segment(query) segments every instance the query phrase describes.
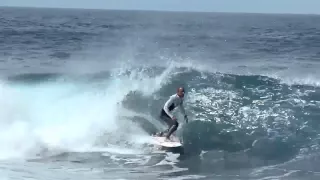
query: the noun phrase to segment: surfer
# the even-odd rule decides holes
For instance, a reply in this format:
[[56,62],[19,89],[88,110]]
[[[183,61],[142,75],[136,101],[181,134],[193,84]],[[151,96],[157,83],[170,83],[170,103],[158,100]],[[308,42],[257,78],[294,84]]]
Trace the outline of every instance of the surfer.
[[188,118],[185,112],[184,105],[183,107],[184,95],[184,89],[183,87],[179,87],[177,90],[177,93],[171,96],[170,97],[165,104],[161,111],[160,115],[160,119],[162,119],[169,127],[167,130],[158,134],[159,136],[163,136],[166,132],[166,134],[165,136],[168,141],[172,133],[174,133],[177,129],[179,125],[179,124],[176,117],[175,118],[171,112],[172,111],[177,107],[179,106],[180,110],[184,116],[186,123],[188,123]]

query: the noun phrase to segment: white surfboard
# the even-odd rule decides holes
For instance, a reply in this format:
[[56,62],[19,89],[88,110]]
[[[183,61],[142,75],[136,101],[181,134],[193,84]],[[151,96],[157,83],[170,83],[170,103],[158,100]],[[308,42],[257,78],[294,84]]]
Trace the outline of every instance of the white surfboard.
[[160,137],[154,136],[152,137],[153,139],[155,144],[162,146],[169,147],[178,147],[182,146],[182,145],[178,138],[177,138],[173,136],[170,138],[170,142],[168,139],[167,141],[165,137]]

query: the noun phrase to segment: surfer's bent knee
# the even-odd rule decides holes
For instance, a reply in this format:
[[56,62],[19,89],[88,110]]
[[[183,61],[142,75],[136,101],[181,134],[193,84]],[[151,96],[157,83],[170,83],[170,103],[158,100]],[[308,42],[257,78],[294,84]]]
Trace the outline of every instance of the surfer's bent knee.
[[172,126],[172,129],[174,129],[174,131],[178,129],[179,123],[176,121],[175,120]]
[[174,122],[174,124],[176,127],[177,129],[179,125],[179,124],[177,120]]

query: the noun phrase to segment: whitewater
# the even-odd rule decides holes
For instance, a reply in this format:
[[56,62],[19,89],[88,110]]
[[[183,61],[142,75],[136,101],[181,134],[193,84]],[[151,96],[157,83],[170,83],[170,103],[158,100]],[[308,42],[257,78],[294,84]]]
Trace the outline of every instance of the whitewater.
[[[161,85],[165,83],[166,74],[169,69],[164,73],[152,78],[145,78],[140,75],[143,80],[139,81],[138,77],[116,77],[94,83],[65,81],[59,80],[32,85],[24,84],[15,84],[1,83],[1,107],[1,119],[3,119],[1,126],[3,128],[1,137],[6,137],[1,140],[1,144],[5,144],[1,151],[2,158],[9,158],[24,157],[31,153],[37,152],[37,148],[41,147],[63,149],[69,151],[77,151],[87,147],[89,150],[95,146],[96,138],[106,133],[114,140],[125,134],[129,128],[136,134],[129,134],[136,137],[130,137],[133,144],[139,136],[146,138],[150,136],[139,127],[127,127],[131,124],[121,123],[121,116],[133,116],[135,112],[127,112],[118,105],[130,92],[138,90],[145,95],[149,95],[158,90]],[[145,114],[146,118],[152,118]],[[148,88],[153,86],[153,89]]]

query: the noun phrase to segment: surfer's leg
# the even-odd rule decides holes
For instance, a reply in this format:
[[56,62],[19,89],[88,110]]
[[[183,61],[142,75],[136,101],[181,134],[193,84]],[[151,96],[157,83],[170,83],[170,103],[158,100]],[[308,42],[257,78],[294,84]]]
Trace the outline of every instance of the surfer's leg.
[[174,125],[173,122],[170,117],[166,114],[164,110],[162,109],[161,113],[160,114],[160,118],[166,125],[167,123],[168,129],[164,130],[165,131],[160,132],[160,136],[162,136],[166,133],[168,133],[170,128]]
[[[173,132],[174,133],[178,128],[179,124],[177,120],[173,122],[173,124],[168,131],[168,135],[167,133],[166,137],[168,140]],[[173,121],[172,119],[171,121]]]

